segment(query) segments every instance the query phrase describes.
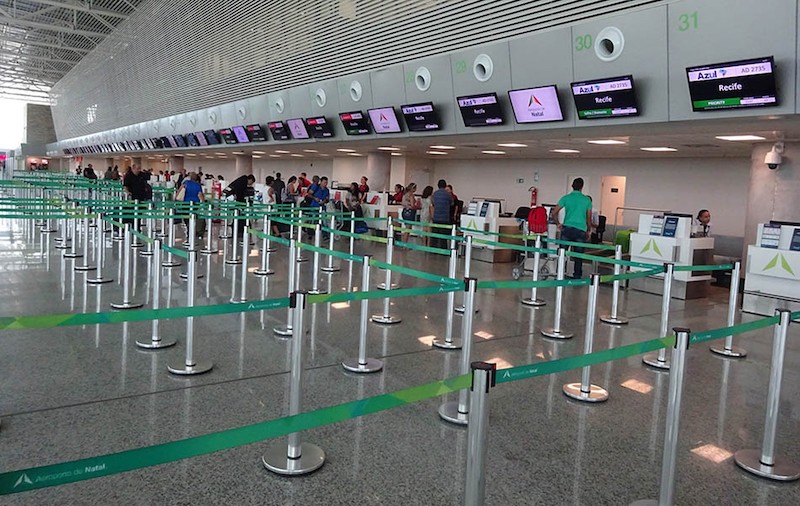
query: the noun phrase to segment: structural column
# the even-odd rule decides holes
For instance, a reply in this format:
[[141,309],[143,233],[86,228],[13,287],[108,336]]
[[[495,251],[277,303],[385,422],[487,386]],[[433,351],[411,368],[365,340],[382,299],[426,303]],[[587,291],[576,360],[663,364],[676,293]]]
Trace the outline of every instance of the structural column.
[[235,155],[235,170],[234,179],[242,175],[252,174],[253,170],[253,161],[251,155]]

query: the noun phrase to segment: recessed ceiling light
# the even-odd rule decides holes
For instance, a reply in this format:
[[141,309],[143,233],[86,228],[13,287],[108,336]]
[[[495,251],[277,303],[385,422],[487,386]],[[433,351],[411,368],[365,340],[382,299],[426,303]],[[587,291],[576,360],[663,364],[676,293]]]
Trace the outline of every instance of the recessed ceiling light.
[[220,152],[216,152],[213,154],[217,155],[221,155],[223,156],[227,153]]
[[436,155],[446,155],[449,153],[442,151],[436,151],[430,150],[425,152],[427,153],[425,154]]
[[275,150],[275,153],[280,154],[288,154],[292,153],[290,151],[282,150]]
[[304,157],[304,155],[300,154],[290,154],[291,157]]
[[677,151],[677,149],[669,147],[642,147],[641,150],[651,152],[673,152]]
[[444,145],[433,145],[428,147],[432,148],[430,149],[439,150],[452,150],[456,148],[454,146]]
[[557,153],[570,154],[580,153],[580,151],[575,149],[552,149],[549,151]]
[[390,152],[391,156],[403,156],[403,154],[401,153],[396,152],[392,152],[391,154]]
[[274,154],[270,154],[269,157],[274,158],[281,158],[281,156],[279,155]]
[[246,153],[242,151],[233,151],[232,154],[239,155],[243,155]]
[[381,146],[377,148],[378,150],[387,151],[398,151],[401,149],[397,147],[387,146]]
[[309,153],[318,153],[318,150],[312,149],[303,149],[304,152]]
[[493,150],[483,150],[482,153],[492,155],[503,155],[507,153],[505,151]]
[[356,150],[347,148],[339,148],[335,151],[346,153],[352,153],[356,152]]
[[259,159],[263,157],[260,155],[253,155],[252,158]]
[[527,144],[519,143],[515,143],[511,142],[513,143],[502,143],[498,144],[499,147],[512,148],[524,148],[529,146]]
[[363,154],[352,152],[351,153],[347,153],[348,156],[354,156],[359,157],[363,156]]
[[252,151],[253,154],[257,154],[262,155],[266,153],[263,151]]
[[730,135],[726,136],[716,136],[717,139],[728,141],[758,141],[767,140],[764,137],[755,135]]
[[627,143],[624,141],[612,139],[597,139],[595,140],[591,140],[587,141],[588,143],[600,145],[622,145]]
[[319,156],[324,157],[329,157],[330,155],[326,153],[320,153]]
[[198,156],[196,154],[192,153],[188,153],[186,154],[185,155],[185,156],[192,157]]

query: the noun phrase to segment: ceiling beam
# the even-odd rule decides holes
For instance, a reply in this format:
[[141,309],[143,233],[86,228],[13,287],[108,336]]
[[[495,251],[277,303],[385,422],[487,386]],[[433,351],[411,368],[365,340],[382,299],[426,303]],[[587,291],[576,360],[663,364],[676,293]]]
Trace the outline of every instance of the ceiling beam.
[[35,55],[16,51],[7,51],[0,48],[0,58],[6,57],[19,58],[25,58],[35,60],[64,64],[72,66],[76,64],[79,60],[68,60],[50,56]]
[[80,54],[80,58],[91,51],[88,49],[66,45],[62,45],[22,38],[11,37],[7,36],[0,36],[0,42],[7,42],[15,44],[28,45],[68,51]]
[[36,3],[78,11],[92,14],[96,14],[121,19],[123,20],[128,18],[128,15],[126,14],[111,10],[97,7],[89,6],[82,3],[52,0],[35,0]]
[[0,23],[6,23],[13,26],[13,25],[44,30],[71,34],[76,35],[82,35],[86,37],[90,37],[103,39],[109,34],[105,33],[91,31],[52,24],[23,20],[5,15],[0,15]]

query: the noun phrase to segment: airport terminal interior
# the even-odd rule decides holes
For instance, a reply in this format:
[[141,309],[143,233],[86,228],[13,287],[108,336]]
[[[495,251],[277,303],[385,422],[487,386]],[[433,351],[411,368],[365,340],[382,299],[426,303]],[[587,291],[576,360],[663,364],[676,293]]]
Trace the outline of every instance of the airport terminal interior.
[[[236,3],[195,0],[0,1],[0,95],[26,100],[25,142],[1,153],[0,199],[0,505],[81,504],[660,505],[800,505],[800,167],[799,0],[732,0],[514,1],[350,0]],[[273,181],[325,176],[328,190],[307,185],[288,198]],[[187,205],[189,180],[197,176],[203,201]],[[586,244],[565,240],[582,215]]]

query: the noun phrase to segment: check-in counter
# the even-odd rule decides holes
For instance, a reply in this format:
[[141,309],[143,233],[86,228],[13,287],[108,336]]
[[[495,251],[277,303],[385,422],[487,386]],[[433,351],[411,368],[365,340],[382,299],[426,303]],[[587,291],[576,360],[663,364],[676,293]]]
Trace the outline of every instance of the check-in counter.
[[[677,266],[708,265],[713,263],[714,238],[708,237],[692,237],[692,217],[688,215],[658,215],[642,214],[639,218],[638,231],[630,234],[630,253],[632,261],[661,265],[665,263],[672,263]],[[712,277],[708,271],[676,271],[673,278],[672,297],[680,299],[690,299],[706,297]],[[663,290],[663,281],[664,273],[630,280],[630,288],[660,295]],[[640,271],[645,269],[631,267],[631,271]]]
[[[472,234],[474,240],[483,240],[495,242],[505,242],[521,244],[520,240],[512,240],[498,237],[497,233],[512,234],[520,234],[518,221],[512,217],[500,217],[500,202],[484,200],[473,199],[468,205],[465,213],[461,215],[460,226],[467,229],[476,230],[477,232],[464,231],[464,234]],[[473,241],[473,259],[494,263],[513,262],[517,255],[517,251],[490,244],[482,244]]]
[[777,308],[785,308],[795,311],[800,310],[800,223],[769,222],[758,226],[756,243],[748,246],[742,311],[768,316],[772,316]]
[[[389,193],[383,192],[370,191],[362,204],[363,213],[365,218],[382,218],[386,219],[389,215]],[[375,230],[386,231],[388,223],[384,220],[367,220],[366,222],[368,227]]]

